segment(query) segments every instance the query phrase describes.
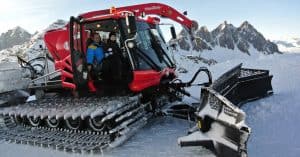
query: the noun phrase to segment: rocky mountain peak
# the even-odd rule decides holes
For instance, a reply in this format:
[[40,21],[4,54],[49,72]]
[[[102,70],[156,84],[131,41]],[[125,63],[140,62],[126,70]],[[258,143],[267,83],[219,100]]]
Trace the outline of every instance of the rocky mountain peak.
[[18,26],[14,27],[15,28],[9,30],[5,33],[2,33],[3,36],[9,36],[13,37],[14,36],[19,37],[17,36],[21,37],[25,35],[26,35],[30,36],[30,32],[29,34],[26,30],[19,26]]
[[11,29],[6,32],[1,34],[0,39],[0,50],[11,47],[15,45],[19,45],[25,43],[23,42],[29,41],[32,35],[20,26],[17,26],[12,29]]
[[246,21],[244,22],[238,27],[238,31],[243,32],[244,32],[244,34],[248,33],[252,33],[252,35],[255,35],[264,36],[256,30],[257,29],[253,27],[255,26],[251,25],[248,21]]
[[235,33],[236,29],[236,27],[226,21],[223,22],[223,23],[219,25],[216,29],[214,29],[211,33],[213,40],[211,41],[211,45],[216,46],[214,45],[219,45],[226,48],[234,50],[233,49],[235,48],[234,44],[234,40],[233,35]]
[[247,29],[251,29],[254,28],[248,21],[244,21],[240,26],[239,28]]
[[205,26],[201,26],[199,29],[199,31],[204,32],[209,32],[208,28]]
[[196,30],[196,35],[199,36],[201,36],[203,40],[205,40],[207,42],[212,42],[212,36],[210,32],[206,26],[202,26],[202,28],[201,26],[197,32]]
[[12,30],[14,30],[22,32],[28,32],[26,30],[19,26],[15,26]]
[[232,24],[227,22],[228,21],[225,21],[219,25],[215,30],[217,31],[221,31],[232,30],[236,29]]
[[[264,36],[253,27],[248,21],[244,21],[239,27],[236,27],[230,23],[229,24],[226,20],[210,32],[208,30],[205,26],[200,27],[200,29],[196,31],[196,35],[201,38],[196,41],[196,46],[188,46],[188,42],[183,39],[180,40],[180,44],[184,45],[185,50],[189,50],[190,47],[194,50],[202,51],[203,50],[213,50],[214,47],[218,46],[234,50],[236,49],[249,55],[250,55],[250,47],[254,47],[256,50],[265,54],[280,53],[276,44],[268,40],[266,40]],[[181,34],[182,36],[186,38],[186,33],[185,35]]]
[[236,27],[226,21],[225,21],[221,24],[211,32],[213,38],[219,38],[219,37],[224,35],[227,36],[227,34],[232,34],[236,31]]

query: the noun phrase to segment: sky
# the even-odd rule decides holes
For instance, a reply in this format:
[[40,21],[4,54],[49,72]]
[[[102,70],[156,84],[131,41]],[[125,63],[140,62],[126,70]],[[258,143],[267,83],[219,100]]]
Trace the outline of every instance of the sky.
[[70,16],[76,16],[83,12],[106,9],[111,7],[126,6],[134,4],[157,2],[167,4],[182,12],[187,10],[189,18],[198,21],[199,25],[206,25],[210,31],[215,28],[225,20],[233,25],[238,26],[245,20],[249,21],[260,32],[268,39],[279,39],[285,37],[300,37],[300,0],[163,0],[157,1],[137,0],[133,1],[125,0],[0,0],[0,33],[4,32],[16,26],[20,26],[32,33],[39,31],[45,28],[50,24],[58,19],[68,20]]

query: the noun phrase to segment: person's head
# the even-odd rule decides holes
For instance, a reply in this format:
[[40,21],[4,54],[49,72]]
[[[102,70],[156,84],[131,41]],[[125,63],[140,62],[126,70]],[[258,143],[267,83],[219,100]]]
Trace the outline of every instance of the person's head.
[[93,42],[99,43],[101,40],[101,38],[99,34],[98,33],[94,33],[93,36]]
[[110,32],[109,36],[109,40],[115,42],[116,40],[116,33],[112,32]]

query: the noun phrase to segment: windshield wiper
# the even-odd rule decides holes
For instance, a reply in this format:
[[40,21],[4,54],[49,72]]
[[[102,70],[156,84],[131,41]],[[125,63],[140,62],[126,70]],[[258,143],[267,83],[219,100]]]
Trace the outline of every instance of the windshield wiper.
[[143,53],[143,52],[140,48],[136,47],[136,49],[140,52],[138,53],[137,53],[144,61],[154,69],[156,69],[158,71],[162,70],[161,69],[161,67],[154,62],[150,57]]
[[[164,50],[161,46],[162,45],[158,44],[154,38],[153,40],[153,34],[151,34],[152,36],[151,45],[156,52],[157,50],[156,54],[160,60],[161,60],[165,61],[163,62],[166,63],[168,67],[174,67],[174,65],[171,61],[167,54],[166,54]],[[168,61],[163,57],[166,56],[166,57],[168,60]],[[172,65],[169,64],[171,63]]]

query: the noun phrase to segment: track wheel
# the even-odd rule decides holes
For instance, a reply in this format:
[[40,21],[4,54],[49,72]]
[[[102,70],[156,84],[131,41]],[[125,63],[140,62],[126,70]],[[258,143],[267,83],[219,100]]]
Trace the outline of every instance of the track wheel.
[[75,130],[79,129],[81,127],[82,121],[80,118],[74,119],[70,118],[65,120],[66,126],[68,129]]
[[23,121],[23,119],[19,116],[14,116],[13,119],[16,124],[21,124]]
[[38,117],[39,118],[29,117],[28,120],[30,124],[34,127],[36,127],[40,125],[41,123],[41,119]]
[[49,118],[51,119],[46,119],[46,123],[49,127],[53,128],[57,128],[60,124],[60,120],[59,120],[55,118]]
[[88,124],[90,128],[94,131],[95,131],[99,132],[104,130],[105,128],[105,126],[103,122],[101,122],[102,117],[96,117],[92,118],[89,118],[88,120]]

